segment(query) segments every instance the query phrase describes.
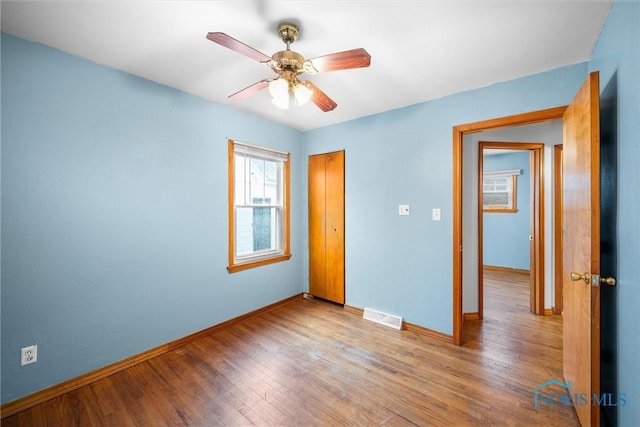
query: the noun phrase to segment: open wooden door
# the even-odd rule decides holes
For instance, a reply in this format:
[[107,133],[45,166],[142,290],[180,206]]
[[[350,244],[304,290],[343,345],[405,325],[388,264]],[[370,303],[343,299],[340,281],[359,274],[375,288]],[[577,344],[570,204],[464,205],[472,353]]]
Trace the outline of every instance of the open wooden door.
[[572,396],[577,395],[581,398],[574,402],[576,411],[582,426],[599,426],[600,410],[597,402],[593,402],[593,395],[600,394],[600,158],[599,111],[599,73],[595,72],[590,74],[565,112],[563,119],[563,303],[563,372]]

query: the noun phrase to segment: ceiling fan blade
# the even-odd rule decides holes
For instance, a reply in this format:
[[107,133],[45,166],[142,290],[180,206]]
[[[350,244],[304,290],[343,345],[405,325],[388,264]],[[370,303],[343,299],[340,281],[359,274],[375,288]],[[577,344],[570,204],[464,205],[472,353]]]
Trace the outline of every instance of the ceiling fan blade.
[[303,84],[314,92],[311,98],[312,102],[322,110],[322,111],[327,112],[331,111],[337,107],[337,104],[330,98],[326,94],[310,81],[304,81]]
[[229,96],[228,98],[234,100],[241,100],[246,98],[255,93],[268,87],[269,83],[274,79],[264,79],[249,86]]
[[272,59],[268,56],[245,44],[221,32],[209,32],[206,38],[212,41],[257,61],[264,63]]
[[371,57],[365,49],[360,48],[331,54],[315,58],[305,61],[304,68],[306,72],[311,74],[356,68],[369,67]]

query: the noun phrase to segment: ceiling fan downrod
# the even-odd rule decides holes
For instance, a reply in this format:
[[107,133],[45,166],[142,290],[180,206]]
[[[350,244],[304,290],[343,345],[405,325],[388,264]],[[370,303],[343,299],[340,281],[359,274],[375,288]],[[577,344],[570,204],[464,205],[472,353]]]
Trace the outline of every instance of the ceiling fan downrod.
[[281,39],[286,45],[286,49],[290,51],[290,46],[297,38],[299,33],[298,28],[295,24],[286,22],[282,22],[278,27],[278,33]]

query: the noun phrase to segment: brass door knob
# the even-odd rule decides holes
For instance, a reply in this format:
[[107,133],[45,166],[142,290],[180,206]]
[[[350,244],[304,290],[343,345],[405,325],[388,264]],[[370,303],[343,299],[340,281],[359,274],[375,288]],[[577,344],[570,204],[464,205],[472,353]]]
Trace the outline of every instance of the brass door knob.
[[593,275],[586,273],[581,274],[579,273],[571,272],[570,277],[572,281],[577,281],[582,280],[587,284],[591,283],[592,286],[599,286],[599,284],[605,284],[611,286],[616,286],[616,279],[612,277],[601,277],[598,275]]
[[570,272],[570,277],[572,281],[577,281],[582,280],[587,284],[589,284],[590,280],[590,274],[585,272],[584,274],[577,273],[575,272]]
[[604,278],[601,278],[600,281],[603,284],[614,286],[616,285],[616,279],[612,277],[608,277]]

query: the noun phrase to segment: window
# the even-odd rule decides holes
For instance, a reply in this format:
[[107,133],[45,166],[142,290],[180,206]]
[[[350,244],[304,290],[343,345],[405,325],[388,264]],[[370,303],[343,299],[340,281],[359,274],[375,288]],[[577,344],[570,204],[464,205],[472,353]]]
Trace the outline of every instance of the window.
[[253,146],[229,140],[229,259],[228,272],[234,272],[289,259],[291,255],[289,251],[289,154]]
[[517,212],[516,200],[517,186],[517,177],[520,173],[520,170],[513,170],[511,171],[487,172],[483,173],[483,211],[488,212],[494,212],[513,213]]

